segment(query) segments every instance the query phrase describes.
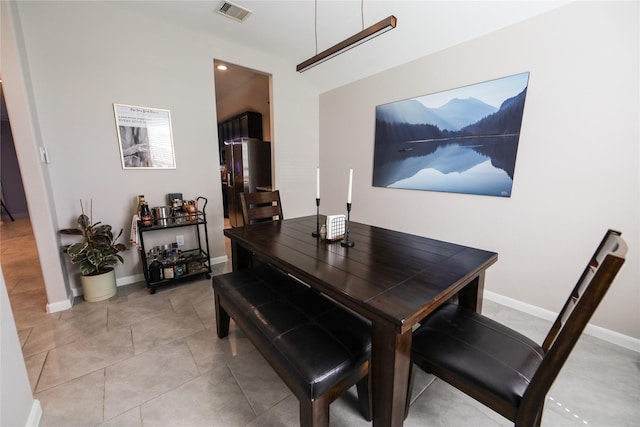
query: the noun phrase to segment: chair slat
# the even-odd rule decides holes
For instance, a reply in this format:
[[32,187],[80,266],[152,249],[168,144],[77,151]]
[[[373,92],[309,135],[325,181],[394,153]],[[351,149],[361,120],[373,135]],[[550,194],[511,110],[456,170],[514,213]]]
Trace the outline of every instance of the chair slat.
[[268,192],[240,193],[243,215],[244,224],[250,224],[261,221],[284,220],[279,190]]

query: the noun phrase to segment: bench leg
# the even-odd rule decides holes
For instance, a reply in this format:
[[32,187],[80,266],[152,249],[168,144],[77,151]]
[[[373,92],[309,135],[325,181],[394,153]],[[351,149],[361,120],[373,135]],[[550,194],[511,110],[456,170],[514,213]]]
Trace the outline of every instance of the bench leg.
[[300,401],[300,427],[329,427],[329,406],[330,402],[327,396],[330,393],[326,393],[322,396],[313,401],[310,401],[305,399]]
[[371,421],[372,419],[371,403],[370,390],[369,375],[366,375],[356,384],[359,403],[361,412],[363,416],[367,421]]
[[230,317],[228,313],[223,309],[220,303],[219,295],[217,295],[214,290],[215,311],[216,315],[216,326],[217,334],[219,338],[224,338],[228,336],[230,323]]

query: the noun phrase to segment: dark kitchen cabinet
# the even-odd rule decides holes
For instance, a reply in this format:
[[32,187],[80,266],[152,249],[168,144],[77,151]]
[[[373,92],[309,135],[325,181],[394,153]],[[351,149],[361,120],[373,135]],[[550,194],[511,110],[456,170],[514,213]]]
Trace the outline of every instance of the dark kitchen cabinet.
[[221,165],[225,164],[225,157],[224,142],[235,139],[244,138],[249,138],[263,140],[262,114],[257,112],[252,112],[248,111],[217,124],[218,125],[220,161]]

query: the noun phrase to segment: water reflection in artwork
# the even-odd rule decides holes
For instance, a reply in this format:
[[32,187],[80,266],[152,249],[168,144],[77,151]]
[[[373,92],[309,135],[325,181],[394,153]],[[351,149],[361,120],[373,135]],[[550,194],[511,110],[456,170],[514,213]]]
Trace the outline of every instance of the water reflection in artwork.
[[438,93],[382,105],[376,107],[376,121],[373,186],[438,191],[510,197],[529,73],[523,73],[512,76]]

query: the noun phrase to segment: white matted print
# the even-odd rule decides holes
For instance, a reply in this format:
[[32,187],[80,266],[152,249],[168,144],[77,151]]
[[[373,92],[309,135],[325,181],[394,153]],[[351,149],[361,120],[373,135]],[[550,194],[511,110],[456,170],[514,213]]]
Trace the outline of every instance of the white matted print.
[[171,125],[170,110],[119,104],[113,104],[123,169],[172,169],[176,168]]

